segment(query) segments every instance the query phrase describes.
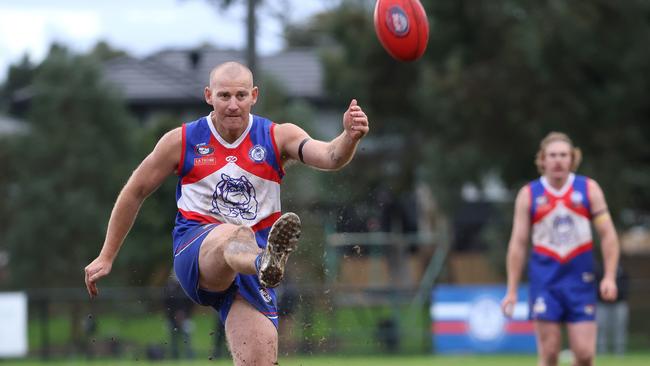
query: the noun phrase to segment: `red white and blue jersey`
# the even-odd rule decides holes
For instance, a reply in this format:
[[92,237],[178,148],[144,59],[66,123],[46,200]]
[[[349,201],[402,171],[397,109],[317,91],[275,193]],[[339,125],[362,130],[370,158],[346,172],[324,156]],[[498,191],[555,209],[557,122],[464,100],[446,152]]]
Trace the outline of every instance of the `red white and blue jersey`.
[[250,114],[248,126],[242,135],[234,143],[228,143],[219,135],[208,116],[183,125],[182,130],[182,152],[178,169],[179,178],[176,193],[178,211],[174,231],[175,236],[198,224],[221,223],[230,223],[251,227],[256,234],[258,246],[265,247],[269,229],[281,214],[280,185],[284,172],[274,137],[275,124],[270,120]]
[[528,184],[531,198],[530,212],[533,248],[530,260],[529,273],[529,279],[532,288],[593,286],[594,280],[594,273],[592,253],[593,246],[591,224],[591,211],[589,198],[588,185],[589,178],[582,176],[570,174],[564,186],[559,190],[552,188],[544,176]]

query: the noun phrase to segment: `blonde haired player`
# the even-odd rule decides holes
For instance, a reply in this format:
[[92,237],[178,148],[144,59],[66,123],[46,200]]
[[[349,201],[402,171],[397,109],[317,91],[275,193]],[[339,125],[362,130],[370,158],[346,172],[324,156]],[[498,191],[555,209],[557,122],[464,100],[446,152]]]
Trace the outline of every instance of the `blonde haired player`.
[[[615,278],[619,257],[619,246],[616,232],[601,188],[593,179],[575,174],[581,160],[581,153],[565,133],[551,132],[541,142],[535,161],[541,176],[520,189],[516,199],[512,232],[507,255],[507,293],[502,302],[502,310],[510,317],[517,301],[517,290],[524,264],[528,242],[532,239],[533,247],[529,262],[529,280],[530,284],[529,311],[535,327],[539,360],[541,366],[557,365],[562,344],[561,325],[566,324],[570,347],[574,357],[574,365],[593,365],[596,348],[596,333],[595,312],[598,290],[604,300],[613,301],[618,296]],[[601,239],[601,245],[605,274],[599,285],[595,283],[593,260],[592,223]]]

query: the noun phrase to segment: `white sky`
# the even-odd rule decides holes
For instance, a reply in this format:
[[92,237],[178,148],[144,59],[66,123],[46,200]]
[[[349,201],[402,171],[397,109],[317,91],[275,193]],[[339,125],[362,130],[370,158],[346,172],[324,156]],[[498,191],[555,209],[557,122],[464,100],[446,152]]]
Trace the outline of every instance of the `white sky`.
[[[144,56],[166,48],[188,48],[207,42],[223,48],[243,48],[246,36],[245,25],[245,0],[235,0],[235,4],[226,10],[217,7],[207,0],[0,0],[0,81],[5,79],[8,66],[20,60],[27,53],[32,62],[40,62],[47,52],[51,43],[56,41],[78,52],[86,52],[100,40],[106,40],[112,47],[124,50],[135,56]],[[284,45],[279,22],[273,16],[268,4],[272,4],[276,11],[284,8],[281,3],[286,3],[286,13],[291,21],[301,21],[313,14],[333,7],[340,1],[328,0],[266,0],[258,12],[258,25],[257,48],[260,53],[267,54],[280,50]]]

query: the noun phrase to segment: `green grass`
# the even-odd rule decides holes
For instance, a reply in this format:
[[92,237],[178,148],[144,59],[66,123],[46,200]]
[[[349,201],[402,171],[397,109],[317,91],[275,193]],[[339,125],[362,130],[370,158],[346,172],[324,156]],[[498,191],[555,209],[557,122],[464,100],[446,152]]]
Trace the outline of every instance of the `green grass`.
[[[386,306],[364,307],[345,307],[331,308],[327,303],[308,308],[298,307],[293,325],[284,329],[291,329],[289,342],[283,340],[280,345],[281,351],[280,364],[289,366],[308,365],[370,365],[374,366],[393,365],[471,366],[512,365],[536,365],[535,356],[408,356],[400,357],[384,356],[370,357],[364,355],[381,355],[384,350],[376,337],[378,320],[394,317],[396,310]],[[167,352],[169,333],[164,315],[159,311],[153,311],[143,305],[130,303],[93,312],[97,314],[98,330],[91,336],[85,336],[71,326],[69,311],[58,310],[50,315],[48,328],[50,349],[53,361],[46,363],[50,365],[150,365],[144,358],[147,347],[154,346],[163,347]],[[424,311],[399,308],[400,355],[423,355],[431,349],[431,345],[428,313]],[[186,365],[232,365],[230,360],[207,361],[207,357],[213,349],[216,314],[209,308],[198,308],[193,317],[195,328],[192,338],[192,345],[199,360],[191,362],[162,362],[162,364]],[[646,354],[648,339],[644,334],[644,338],[630,336],[630,349],[643,352],[639,354],[634,353],[624,358],[608,357],[598,357],[597,366],[632,365],[650,365],[650,353]],[[32,316],[29,325],[29,338],[30,360],[0,360],[0,365],[32,365],[43,364],[38,357],[41,351],[43,335],[38,316]],[[98,357],[107,357],[110,353],[106,350],[115,343],[120,346],[120,360],[107,358],[103,361],[86,362],[79,342],[86,344],[92,343]],[[289,355],[296,355],[298,349],[311,350],[320,355],[328,354],[336,356],[303,356],[287,357],[287,350]]]
[[[109,312],[98,317],[98,330],[93,336],[77,335],[82,341],[100,344],[105,344],[117,341],[125,347],[127,352],[133,348],[141,348],[151,344],[166,345],[169,339],[169,330],[165,316],[161,313],[127,316]],[[193,318],[195,328],[193,332],[193,346],[197,351],[207,353],[212,347],[216,318],[212,310],[203,312],[197,312]],[[53,353],[61,353],[70,348],[74,342],[70,319],[63,316],[54,316],[49,319],[48,332],[49,343]],[[38,319],[32,319],[29,323],[28,335],[29,349],[33,352],[39,353],[42,345],[43,335],[42,329]]]
[[[68,312],[60,311],[50,316],[47,337],[52,353],[56,357],[64,357],[82,353],[72,345],[82,343],[93,343],[95,348],[104,349],[114,342],[120,345],[123,357],[134,357],[143,353],[145,348],[150,345],[166,346],[169,340],[169,331],[165,317],[161,312],[148,312],[132,304],[131,308],[111,310],[96,313],[97,332],[91,335],[84,335],[81,329],[74,330]],[[342,307],[332,311],[306,311],[300,307],[294,315],[295,321],[288,332],[296,348],[301,345],[303,349],[311,349],[318,353],[327,352],[350,355],[355,354],[360,355],[381,353],[382,349],[376,338],[378,320],[393,317],[395,310],[385,306],[373,307]],[[429,337],[429,321],[427,313],[418,312],[417,316],[402,316],[400,326],[400,352],[410,354],[421,354],[430,350],[431,344]],[[192,345],[197,355],[207,355],[213,347],[216,315],[211,309],[198,307],[192,319],[195,327],[192,333]],[[39,317],[34,316],[30,318],[28,335],[30,352],[37,355],[42,348],[44,336]],[[407,314],[407,308],[400,309],[402,314]]]
[[[502,355],[498,356],[399,356],[347,357],[338,356],[318,357],[288,357],[280,359],[280,366],[317,366],[334,365],[367,366],[390,366],[394,365],[401,366],[405,365],[412,366],[510,366],[535,365],[536,361],[535,356],[511,356]],[[219,366],[232,365],[231,361],[222,359],[213,361],[205,360],[183,361],[150,362],[142,360],[123,361],[111,360],[90,362],[70,360],[48,362],[47,366],[80,365],[106,366],[111,365],[121,366],[164,365]],[[596,364],[600,366],[645,366],[650,365],[650,354],[632,354],[624,357],[606,356],[598,356]],[[23,366],[42,365],[41,361],[19,360],[2,362],[3,365],[14,365]],[[569,363],[560,363],[565,365]]]

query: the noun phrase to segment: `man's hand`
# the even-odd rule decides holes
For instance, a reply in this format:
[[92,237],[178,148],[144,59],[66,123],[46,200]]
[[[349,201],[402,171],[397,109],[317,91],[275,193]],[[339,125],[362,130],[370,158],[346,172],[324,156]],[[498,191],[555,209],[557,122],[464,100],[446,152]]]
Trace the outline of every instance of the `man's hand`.
[[89,294],[91,298],[95,298],[98,294],[98,290],[96,284],[99,279],[109,274],[111,270],[112,266],[112,261],[105,259],[101,257],[98,257],[87,266],[86,266],[84,270],[85,274],[85,283]]
[[347,110],[344,114],[343,119],[343,123],[344,129],[347,134],[352,140],[356,141],[360,139],[366,135],[369,131],[369,126],[368,119],[366,115],[358,104],[356,99],[352,99],[352,100]]
[[506,317],[511,318],[513,315],[515,306],[517,302],[517,294],[515,293],[507,293],[505,297],[503,299],[501,303],[501,308],[503,313]]
[[616,283],[613,279],[605,277],[600,283],[600,290],[601,298],[605,301],[615,301],[618,295],[618,291]]

